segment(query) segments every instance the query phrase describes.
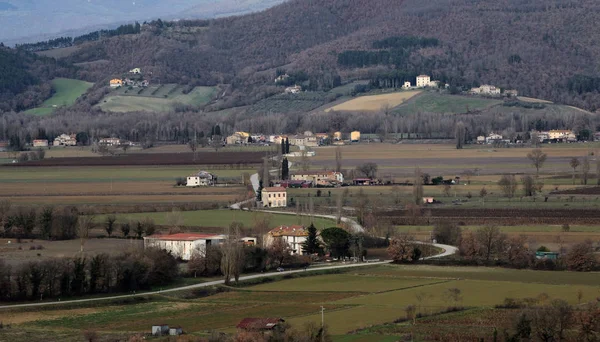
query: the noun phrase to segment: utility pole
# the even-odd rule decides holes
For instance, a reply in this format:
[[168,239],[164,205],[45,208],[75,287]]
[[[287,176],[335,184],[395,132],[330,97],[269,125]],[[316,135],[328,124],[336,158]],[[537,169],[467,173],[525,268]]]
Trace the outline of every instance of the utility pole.
[[321,328],[321,341],[323,342],[324,340],[324,311],[325,309],[322,305],[321,308],[322,323]]

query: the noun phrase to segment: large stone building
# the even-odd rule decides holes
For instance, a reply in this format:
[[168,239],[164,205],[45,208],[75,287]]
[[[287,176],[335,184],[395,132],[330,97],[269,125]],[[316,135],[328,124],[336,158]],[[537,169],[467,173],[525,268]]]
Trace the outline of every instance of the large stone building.
[[305,227],[299,225],[295,225],[287,226],[283,225],[269,231],[269,232],[265,238],[266,246],[271,246],[276,239],[282,239],[290,246],[292,254],[297,254],[302,255],[302,245],[306,240],[309,234]]
[[157,248],[165,250],[169,252],[174,256],[182,259],[183,260],[190,260],[191,256],[196,252],[202,255],[206,252],[207,246],[222,244],[227,237],[224,235],[189,233],[177,233],[179,234],[163,235],[155,235],[144,237],[144,248]]
[[296,181],[306,181],[311,182],[314,187],[319,185],[324,186],[329,186],[344,183],[344,177],[341,172],[327,171],[303,171],[301,172],[296,172],[291,175],[291,180]]
[[319,143],[317,137],[313,135],[297,135],[289,137],[289,139],[290,145],[299,146],[311,147],[315,147],[319,146]]
[[431,81],[431,80],[430,76],[426,75],[420,75],[416,77],[416,87],[419,88],[427,87],[430,85]]
[[287,192],[285,188],[281,187],[267,187],[263,188],[261,194],[263,206],[272,208],[287,207]]

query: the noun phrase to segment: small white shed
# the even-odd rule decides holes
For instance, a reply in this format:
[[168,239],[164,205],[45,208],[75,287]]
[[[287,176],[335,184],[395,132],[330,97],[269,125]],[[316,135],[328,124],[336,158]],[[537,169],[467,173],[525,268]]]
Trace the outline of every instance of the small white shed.
[[183,334],[183,331],[181,327],[173,327],[169,329],[169,335],[174,336],[178,336]]
[[165,324],[159,324],[157,325],[153,325],[152,328],[152,335],[156,336],[160,336],[169,334],[169,326]]

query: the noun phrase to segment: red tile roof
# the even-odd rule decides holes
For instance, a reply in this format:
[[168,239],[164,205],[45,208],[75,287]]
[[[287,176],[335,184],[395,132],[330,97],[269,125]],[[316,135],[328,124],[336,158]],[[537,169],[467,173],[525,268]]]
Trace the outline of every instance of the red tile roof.
[[176,233],[178,234],[164,235],[153,235],[146,238],[154,239],[170,241],[193,241],[203,239],[208,239],[213,238],[219,236],[218,234],[209,234],[189,233]]
[[265,189],[264,187],[262,191],[269,192],[286,192],[286,189],[282,187],[266,187]]
[[237,326],[238,329],[251,330],[270,330],[274,328],[278,324],[285,321],[280,318],[244,318]]
[[299,225],[295,225],[287,226],[283,225],[273,229],[268,233],[272,236],[278,237],[279,236],[308,236],[308,233],[304,226]]

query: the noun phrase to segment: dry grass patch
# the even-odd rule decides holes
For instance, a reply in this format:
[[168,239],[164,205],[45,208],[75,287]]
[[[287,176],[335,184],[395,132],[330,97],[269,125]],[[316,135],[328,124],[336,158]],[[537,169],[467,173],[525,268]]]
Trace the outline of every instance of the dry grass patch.
[[393,108],[403,103],[407,100],[422,92],[420,91],[404,91],[402,92],[378,95],[362,96],[337,105],[326,110],[327,111],[378,111],[385,107]]
[[545,100],[534,98],[529,97],[517,96],[518,100],[523,102],[538,103],[545,103],[549,104],[553,103],[553,102]]

